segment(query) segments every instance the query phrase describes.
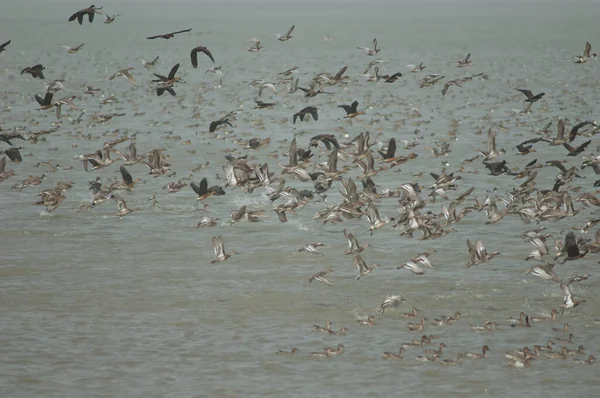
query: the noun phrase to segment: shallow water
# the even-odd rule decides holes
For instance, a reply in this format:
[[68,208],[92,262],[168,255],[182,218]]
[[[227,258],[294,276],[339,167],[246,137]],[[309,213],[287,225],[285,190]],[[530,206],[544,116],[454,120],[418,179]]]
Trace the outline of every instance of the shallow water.
[[[2,128],[28,133],[51,128],[56,121],[53,111],[38,111],[32,94],[44,92],[43,81],[20,75],[21,68],[43,62],[47,79],[65,78],[67,91],[86,112],[81,124],[70,123],[80,112],[65,111],[59,130],[36,144],[17,140],[12,144],[23,147],[24,162],[6,164],[17,174],[0,184],[0,393],[5,397],[100,396],[188,397],[205,396],[396,396],[403,393],[429,397],[446,396],[450,390],[462,396],[513,396],[527,390],[528,396],[590,396],[599,385],[596,366],[573,365],[570,360],[536,360],[528,370],[508,367],[504,352],[566,335],[551,330],[568,322],[576,338],[570,348],[583,344],[587,353],[599,356],[597,255],[555,267],[559,277],[590,272],[590,280],[572,286],[573,295],[588,301],[551,322],[537,323],[530,329],[508,327],[504,319],[522,312],[545,316],[563,303],[560,286],[523,273],[534,264],[523,260],[533,246],[517,236],[531,227],[512,214],[489,226],[484,212],[472,212],[453,227],[457,230],[433,242],[406,237],[386,226],[369,237],[365,218],[324,225],[312,219],[315,213],[341,202],[341,184],[335,181],[325,203],[317,198],[281,224],[260,187],[251,194],[229,187],[224,197],[209,197],[207,214],[221,218],[215,228],[193,228],[204,214],[194,207],[195,195],[189,187],[171,195],[161,188],[168,182],[187,177],[223,186],[224,151],[253,157],[252,164],[265,162],[279,175],[293,136],[304,149],[313,135],[333,132],[341,142],[369,130],[373,141],[386,144],[389,138],[419,140],[416,159],[375,176],[378,191],[414,181],[427,188],[434,182],[427,173],[459,170],[462,160],[476,155],[471,146],[485,148],[488,128],[493,127],[511,168],[520,168],[535,158],[540,162],[566,158],[564,147],[535,144],[539,153],[519,157],[513,147],[552,121],[564,118],[568,129],[579,121],[596,119],[600,108],[598,61],[576,66],[568,57],[582,52],[586,39],[599,48],[595,2],[374,2],[366,3],[333,1],[293,3],[175,2],[166,12],[158,2],[143,9],[140,1],[103,2],[108,14],[123,13],[112,25],[104,25],[99,14],[92,24],[67,23],[67,17],[85,3],[29,1],[4,4],[0,21],[0,42],[13,41],[0,56]],[[117,166],[86,173],[75,155],[93,152],[118,136],[134,137],[139,153],[163,147],[176,175],[153,178],[142,163],[127,168],[140,181],[133,192],[121,193],[130,208],[140,208],[120,220],[112,200],[90,211],[77,211],[91,199],[87,182],[100,175],[104,183],[120,177]],[[452,367],[414,362],[421,349],[410,349],[402,362],[384,361],[380,355],[423,334],[409,331],[400,314],[415,306],[428,318],[424,331],[447,345],[445,359],[489,344],[489,358]],[[254,79],[276,80],[276,73],[297,65],[302,86],[319,72],[334,73],[347,64],[350,84],[328,88],[335,94],[306,99],[300,94],[263,92],[263,100],[278,103],[273,109],[253,110],[256,90],[247,84]],[[493,177],[476,161],[465,165],[452,199],[471,186],[477,187],[466,203],[481,200],[495,187],[500,198],[522,181],[506,175]],[[152,59],[161,56],[153,72],[165,74],[178,62],[186,83],[176,86],[177,97],[155,95],[150,74],[136,58]],[[359,76],[371,59],[355,46],[370,46],[373,36],[379,40],[382,73],[404,72],[395,84],[369,83]],[[367,262],[383,265],[357,282],[352,256],[346,256],[345,227],[370,246],[362,254]],[[41,189],[52,188],[59,181],[75,182],[60,207],[50,214],[34,204]],[[487,75],[441,95],[442,84],[420,90],[419,83],[425,73],[438,73],[454,79],[481,72]],[[584,208],[577,216],[543,224],[554,239],[563,240],[566,231],[598,215],[596,208]],[[490,251],[502,252],[489,263],[467,269],[466,239],[482,239]],[[355,313],[371,314],[389,294],[400,294],[407,300],[398,308],[384,312],[373,327],[357,325]],[[201,54],[197,71],[190,66],[189,49],[206,44],[224,70],[223,86],[205,70],[213,65]],[[421,277],[395,267],[433,246],[439,251],[430,256],[435,268]],[[268,214],[258,223],[228,223],[230,212],[244,204]],[[222,234],[227,250],[239,252],[225,262],[213,265],[212,237]],[[547,93],[530,114],[517,114],[525,99],[515,88]],[[208,123],[235,109],[239,111],[233,127],[208,133]],[[312,332],[312,325],[328,321],[350,329],[345,337]],[[291,115],[309,104],[320,107],[319,120],[291,123]],[[99,105],[99,99],[82,94],[88,84],[120,99],[116,105]],[[342,343],[345,354],[325,360],[310,359],[309,353]],[[366,114],[348,121],[337,106],[357,99]],[[47,174],[42,185],[19,192],[9,187],[28,176]],[[550,189],[558,172],[553,167],[539,168],[538,188]],[[588,167],[570,184],[591,192],[596,177]],[[435,159],[427,148],[439,139],[450,140],[452,153]],[[122,78],[107,80],[116,70],[133,65],[138,89]],[[496,333],[477,334],[468,327],[492,319],[500,324]],[[432,326],[430,320],[459,311],[462,318],[453,326]],[[397,214],[397,199],[383,199],[377,204],[383,218]],[[147,36],[193,27],[193,31],[170,40],[144,40]],[[332,287],[307,281],[311,274],[329,268]],[[271,138],[270,145],[251,152],[243,148],[250,137]],[[94,113],[128,113],[105,124],[89,123]],[[309,242],[324,242],[320,256],[296,251]],[[274,37],[296,23],[292,40],[281,44]],[[460,70],[454,61],[471,52],[474,65]],[[266,47],[257,54],[245,51],[254,36]],[[425,72],[410,74],[404,64],[426,64]],[[34,165],[51,160],[61,167],[55,172]],[[287,177],[288,185],[312,190],[312,185]],[[60,46],[86,44],[77,54],[69,54]],[[352,167],[346,175],[357,180],[360,172],[351,162],[339,161]],[[313,162],[327,160],[328,152],[320,147]],[[295,357],[273,354],[297,346]],[[425,208],[439,214],[442,199]],[[598,153],[595,140],[584,154]],[[158,209],[147,199],[156,192]],[[582,164],[578,157],[567,166]]]

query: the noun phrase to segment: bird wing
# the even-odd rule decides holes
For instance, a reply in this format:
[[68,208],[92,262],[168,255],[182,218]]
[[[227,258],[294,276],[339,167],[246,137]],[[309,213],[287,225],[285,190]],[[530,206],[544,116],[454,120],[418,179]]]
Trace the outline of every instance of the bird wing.
[[179,63],[172,67],[168,76],[169,81],[170,80],[174,79],[177,72],[179,68],[180,64]]
[[586,42],[584,51],[583,56],[583,57],[588,58],[590,57],[591,47],[591,45],[588,40],[588,42]]

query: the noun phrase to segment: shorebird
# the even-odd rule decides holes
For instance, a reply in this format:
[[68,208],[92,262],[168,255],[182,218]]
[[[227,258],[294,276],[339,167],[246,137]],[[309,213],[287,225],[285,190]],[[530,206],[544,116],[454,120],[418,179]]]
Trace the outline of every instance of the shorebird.
[[382,50],[377,48],[377,40],[375,37],[373,40],[372,48],[358,46],[357,49],[361,49],[365,51],[367,55],[372,56],[373,56],[379,53]]
[[228,254],[225,253],[225,250],[222,238],[222,236],[215,236],[212,241],[213,243],[213,247],[216,258],[216,259],[211,261],[211,265],[217,262],[228,260],[227,259],[237,253],[234,251]]
[[94,18],[94,16],[97,11],[102,9],[102,7],[97,7],[93,5],[91,5],[91,6],[78,11],[72,15],[70,16],[68,20],[71,21],[77,20],[81,26],[85,15],[88,15],[88,19],[90,23],[92,23]]
[[564,283],[561,283],[560,286],[562,290],[564,296],[563,299],[563,305],[561,305],[562,310],[561,313],[565,312],[564,311],[564,310],[573,308],[586,301],[585,299],[575,300],[574,301],[568,285]]
[[287,41],[292,38],[291,34],[295,28],[295,25],[292,25],[290,29],[283,35],[277,34],[276,35],[279,41]]
[[309,282],[310,284],[313,280],[321,282],[329,286],[333,286],[331,282],[326,278],[329,273],[333,272],[333,270],[329,269],[326,270],[321,272],[316,273],[309,278]]
[[72,47],[64,45],[63,46],[67,51],[68,53],[72,54],[77,52],[82,48],[84,44],[83,43],[76,47]]
[[155,66],[156,63],[159,58],[159,56],[156,56],[153,61],[149,62],[144,60],[145,59],[139,59],[144,67],[149,69]]
[[31,67],[25,67],[21,72],[21,76],[25,73],[31,74],[32,78],[37,78],[44,79],[43,70],[47,68],[42,65],[43,64],[38,64]]
[[471,55],[469,52],[464,59],[459,60],[456,62],[458,67],[463,67],[470,66],[472,63],[471,58],[470,60]]
[[488,261],[500,253],[496,251],[491,253],[487,252],[486,248],[481,240],[477,240],[475,244],[469,239],[467,239],[467,244],[471,258],[469,262],[467,263],[467,267],[470,267],[472,265],[477,265]]
[[462,87],[459,80],[450,80],[446,82],[443,89],[442,90],[442,95],[445,95],[447,92],[450,86],[454,85],[458,87]]
[[219,76],[219,84],[222,85],[222,80],[223,74],[221,70],[221,66],[217,66],[210,68],[207,70],[206,70],[205,74],[210,73],[215,74]]
[[323,254],[318,252],[317,249],[317,247],[326,246],[322,243],[320,242],[316,242],[318,243],[307,244],[298,250],[298,252],[307,251],[305,252],[310,253],[318,255],[323,255]]
[[345,254],[357,254],[361,252],[368,247],[370,247],[368,243],[361,246],[356,239],[353,234],[346,229],[343,230],[345,236],[348,241],[349,248],[350,249],[345,251]]
[[598,55],[595,53],[591,53],[591,45],[588,40],[588,42],[586,42],[584,50],[583,55],[581,55],[575,56],[575,63],[585,63],[592,58],[596,57]]
[[174,37],[177,33],[178,34],[186,32],[189,32],[193,29],[191,28],[183,30],[182,30],[165,34],[158,35],[147,37],[147,39],[151,39],[150,40],[158,38],[166,39],[170,39]]
[[262,42],[258,40],[257,39],[248,49],[247,47],[247,51],[252,52],[256,52],[260,51],[260,49],[264,48],[260,43]]
[[133,77],[130,72],[130,71],[135,69],[133,67],[129,67],[124,69],[119,70],[112,75],[109,79],[110,80],[114,80],[116,77],[121,76],[127,79],[133,86],[137,87],[137,85]]
[[397,295],[388,295],[379,307],[378,310],[382,315],[384,313],[386,308],[398,307],[403,300],[404,302],[404,298],[401,297],[403,296]]
[[360,254],[359,254],[355,256],[354,261],[358,269],[359,273],[356,277],[357,281],[358,280],[363,276],[371,273],[376,267],[380,266],[379,264],[375,263],[370,267],[367,265]]
[[200,46],[193,48],[191,51],[191,62],[193,67],[197,69],[198,63],[198,52],[202,52],[203,53],[210,58],[213,63],[215,62],[215,61],[212,54],[208,48],[204,46]]
[[102,13],[103,16],[105,20],[104,24],[109,24],[113,23],[118,16],[123,15],[121,14],[116,14],[112,16],[107,15],[106,13]]

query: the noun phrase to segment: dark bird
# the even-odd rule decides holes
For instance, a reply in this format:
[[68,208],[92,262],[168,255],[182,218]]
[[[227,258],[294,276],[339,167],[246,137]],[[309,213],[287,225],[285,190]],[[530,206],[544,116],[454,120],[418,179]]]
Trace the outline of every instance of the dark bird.
[[179,77],[175,76],[177,72],[180,65],[179,63],[172,67],[167,78],[166,76],[154,73],[154,75],[159,79],[157,80],[153,80],[153,82],[159,82],[159,83],[167,85],[172,84],[179,82],[185,82]]
[[579,129],[589,124],[594,124],[594,122],[589,121],[585,121],[583,122],[576,124],[578,125],[573,126],[568,136],[568,141],[571,142],[575,139]]
[[193,67],[197,69],[198,63],[198,58],[197,60],[198,54],[197,56],[198,52],[202,52],[209,57],[212,61],[214,63],[215,61],[212,54],[211,53],[206,47],[202,46],[199,46],[191,50],[191,62]]
[[517,89],[517,91],[519,91],[524,94],[527,98],[524,102],[534,103],[541,99],[545,94],[545,92],[542,92],[538,94],[534,95],[533,94],[530,90],[524,89]]
[[485,167],[491,172],[491,175],[496,175],[494,176],[500,175],[504,173],[509,173],[510,169],[508,168],[506,160],[501,160],[503,161],[488,163],[484,163]]
[[3,133],[0,133],[0,141],[3,141],[12,146],[13,145],[10,140],[18,138],[22,140],[26,140],[20,133],[14,132],[7,132]]
[[397,81],[399,77],[402,77],[402,73],[398,72],[390,76],[391,75],[386,75],[382,76],[382,79],[384,79],[384,82],[387,83],[393,83]]
[[230,127],[234,127],[229,120],[235,113],[234,111],[227,113],[225,116],[218,120],[211,122],[209,128],[209,132],[214,132],[220,125],[225,124],[229,125]]
[[169,39],[173,38],[176,34],[178,34],[191,31],[193,29],[191,28],[188,29],[164,34],[153,36],[147,37],[147,39],[151,39],[150,40],[158,38]]
[[20,147],[11,147],[11,148],[1,151],[0,152],[0,153],[4,153],[10,160],[11,162],[15,162],[18,163],[22,162],[22,157],[19,150],[23,148]]
[[338,105],[338,108],[342,108],[345,110],[346,114],[345,118],[353,118],[359,115],[363,114],[363,112],[359,112],[357,111],[358,101],[354,101],[351,105]]
[[323,143],[326,147],[327,150],[331,150],[333,145],[336,150],[340,150],[340,146],[337,140],[333,134],[321,134],[316,136],[315,136],[310,139],[310,147],[317,147],[319,141],[323,142]]
[[156,88],[157,96],[162,96],[166,90],[168,92],[173,96],[176,96],[176,93],[173,87],[173,84],[168,84],[162,83]]
[[0,53],[1,53],[6,50],[5,49],[11,42],[11,40],[8,40],[8,41],[1,44],[0,47]]
[[575,260],[584,257],[587,251],[580,251],[578,246],[574,232],[568,232],[565,238],[564,250],[567,255],[566,259],[563,261]]
[[97,8],[93,5],[90,6],[90,7],[80,10],[75,13],[71,16],[69,17],[69,21],[73,21],[76,20],[78,21],[81,26],[85,15],[88,15],[89,22],[92,23],[95,15],[96,11],[102,9],[102,7]]
[[37,78],[44,79],[43,70],[46,69],[42,64],[37,64],[37,65],[30,67],[25,67],[21,72],[21,76],[25,73],[27,73],[31,74],[33,78]]
[[262,109],[272,107],[276,104],[274,103],[266,103],[262,101],[258,100],[255,100],[256,105],[254,109]]
[[39,94],[35,94],[35,96],[34,97],[39,104],[40,105],[40,109],[48,109],[54,106],[52,102],[53,94],[52,92],[47,92],[45,96],[42,98]]
[[[519,144],[515,147],[518,151],[520,155],[525,155],[532,152],[537,152],[535,151],[537,150],[533,149],[533,144],[536,143],[542,140],[541,136],[538,138],[530,139],[523,142]],[[528,144],[532,144],[532,145],[526,145]]]
[[569,152],[570,153],[566,156],[576,156],[583,152],[587,146],[591,143],[591,140],[588,140],[576,148],[574,148],[570,145],[566,143],[563,143],[563,145]]
[[201,181],[199,185],[194,182],[193,181],[190,185],[191,187],[198,196],[197,200],[202,201],[208,197],[213,193],[208,190],[208,184],[207,179],[205,176]]
[[389,141],[388,145],[387,150],[386,152],[380,151],[382,150],[378,151],[383,158],[386,159],[391,159],[395,157],[396,147],[396,142],[395,138],[391,138]]
[[316,107],[312,106],[308,106],[293,115],[293,124],[295,124],[298,117],[299,117],[301,121],[303,121],[305,116],[308,114],[312,115],[313,120],[317,121],[318,119],[318,111]]

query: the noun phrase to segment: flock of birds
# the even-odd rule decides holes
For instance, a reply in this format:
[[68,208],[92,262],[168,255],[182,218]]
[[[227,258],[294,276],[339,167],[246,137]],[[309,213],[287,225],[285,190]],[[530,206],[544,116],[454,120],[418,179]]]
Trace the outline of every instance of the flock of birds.
[[[274,165],[252,163],[253,157],[227,154],[222,167],[228,182],[224,185],[210,185],[208,176],[189,184],[204,212],[208,212],[209,201],[235,189],[251,193],[260,188],[273,205],[273,211],[281,223],[287,222],[289,216],[297,216],[309,202],[321,203],[323,208],[314,215],[314,221],[324,224],[336,224],[351,220],[365,224],[364,231],[373,236],[385,227],[398,231],[401,236],[423,240],[439,239],[453,232],[470,213],[486,212],[487,224],[497,223],[508,217],[518,217],[525,224],[545,224],[570,217],[600,205],[600,200],[590,191],[573,184],[588,167],[600,175],[600,156],[583,157],[579,167],[564,160],[530,161],[522,168],[512,168],[502,156],[507,152],[496,147],[496,131],[490,127],[485,149],[472,148],[478,155],[464,161],[459,171],[449,172],[445,169],[429,173],[432,179],[428,187],[416,182],[406,182],[394,188],[381,188],[375,181],[377,176],[423,155],[415,152],[418,141],[400,141],[392,137],[378,144],[367,130],[343,142],[342,137],[326,133],[313,136],[306,147],[301,147],[295,138],[288,144],[286,165],[278,163],[279,173],[271,171]],[[124,136],[105,143],[94,152],[77,157],[87,172],[102,171],[119,162],[120,180],[104,183],[99,176],[90,182],[91,200],[77,211],[94,211],[105,202],[115,201],[119,218],[139,209],[129,207],[123,197],[132,193],[141,179],[132,177],[130,168],[145,164],[150,175],[157,177],[173,176],[171,161],[162,147],[138,155],[134,139]],[[553,242],[555,253],[551,254],[548,242],[553,235],[542,225],[521,235],[535,247],[524,260],[536,262],[526,273],[554,283],[564,293],[560,313],[576,308],[587,300],[572,296],[572,286],[587,280],[590,274],[561,276],[555,271],[556,265],[589,257],[600,250],[600,229],[591,240],[583,236],[600,221],[593,217],[584,226],[574,228],[580,235],[570,232]],[[29,141],[31,145],[60,133],[63,105],[77,111],[74,94],[56,101],[56,93],[67,90],[68,80],[56,80],[49,83],[45,94],[34,96],[41,110],[55,109],[58,122],[56,129],[30,133],[27,137],[17,130],[0,132],[0,140],[10,147],[1,149],[0,182],[15,178],[18,172],[7,168],[7,159],[16,165],[23,161],[19,148],[12,145],[15,140]],[[521,156],[542,150],[542,144],[565,147],[565,155],[576,159],[585,151],[599,128],[593,120],[581,120],[566,133],[565,122],[561,118],[555,138],[551,130],[552,121],[515,147]],[[306,98],[335,94],[325,89],[354,84],[343,66],[336,74],[322,73],[315,76],[307,87],[300,87],[297,66],[279,73],[276,81],[255,80],[250,83],[261,97],[264,89],[277,93],[278,87],[285,86],[287,96],[300,90]],[[505,355],[513,367],[524,367],[541,358],[568,358],[586,353],[584,348],[570,349],[575,335],[509,351]],[[383,358],[400,360],[409,348],[425,348],[415,360],[446,365],[460,364],[465,359],[480,360],[499,348],[483,345],[481,353],[461,352],[455,359],[443,359],[444,342],[440,342],[437,350],[424,347],[434,342],[435,336],[424,334],[414,340],[401,345],[397,352],[383,352]],[[467,187],[457,196],[462,173],[470,172],[468,166],[479,159],[492,176],[507,176],[524,180],[501,195],[499,191],[488,192],[484,201],[472,197],[475,187]],[[371,245],[362,243],[345,227],[343,232],[348,244],[347,255],[352,256],[357,268],[357,280],[376,273],[379,263],[368,264],[363,257]],[[69,181],[41,190],[37,203],[51,213],[59,207],[75,184]],[[489,251],[480,239],[467,239],[465,249],[469,251],[465,267],[483,265],[501,254],[497,251]],[[175,85],[185,82],[177,75],[180,66],[177,62],[166,75],[155,73],[154,88],[158,97],[166,92],[176,97]],[[400,264],[398,268],[420,277],[435,268],[430,257],[436,250],[430,250]],[[373,315],[357,315],[358,325],[374,326],[378,317],[386,316],[384,311],[399,306],[406,300],[399,295],[388,295]],[[230,224],[241,222],[261,222],[268,215],[265,209],[253,210],[243,206],[231,212]],[[367,82],[395,83],[404,74],[381,75],[378,68],[383,59],[373,59],[363,74]],[[96,14],[103,15],[106,24],[113,23],[119,14],[110,16],[94,5],[73,13],[69,20],[82,24],[87,20],[92,23]],[[518,319],[508,319],[510,327],[532,327],[536,323],[559,321],[559,310],[553,309],[549,317],[535,317],[522,313]],[[239,111],[232,111],[213,121],[207,121],[208,133],[235,128],[234,121]],[[489,76],[481,73],[444,81],[442,92],[445,96],[452,86],[460,87],[475,80],[484,85]],[[310,104],[291,115],[291,123],[318,121],[320,108]],[[228,261],[237,252],[225,250],[223,235],[215,235],[212,240],[215,257],[212,263]],[[341,105],[343,120],[367,117],[358,100]],[[421,320],[407,325],[408,330],[422,334],[429,319],[414,308],[401,316]],[[335,288],[334,269],[324,269],[311,275],[307,282],[320,282],[327,288]],[[536,179],[539,168],[554,167],[558,174],[552,187],[541,187]],[[200,65],[200,52],[215,64],[215,55],[201,44],[190,51],[190,60],[194,69]],[[329,358],[343,354],[345,345],[341,344],[310,353],[312,357]],[[544,98],[545,92],[534,94],[530,89],[517,89],[525,95],[527,106],[521,113],[531,113],[532,105]],[[269,136],[247,140],[243,148],[253,153],[271,144]],[[451,151],[450,141],[439,140],[431,150],[432,157],[446,157]],[[397,200],[397,213],[386,217],[379,215],[379,203],[386,200]],[[12,187],[20,191],[44,183],[43,176],[30,176]],[[486,320],[484,324],[470,326],[476,333],[494,333],[499,329],[496,321]],[[314,325],[314,331],[344,337],[349,329],[334,330],[329,320],[325,326]],[[587,64],[597,57],[587,42],[583,54],[574,57],[574,63]],[[43,64],[22,68],[21,75],[30,74],[32,78],[45,79]],[[204,214],[195,228],[210,228],[220,225],[219,218]],[[428,74],[421,79],[420,88],[431,87],[444,80],[445,76]],[[138,87],[130,67],[115,72],[108,80],[124,77],[133,86]],[[165,183],[163,189],[170,194],[189,186],[185,179]],[[449,326],[459,322],[460,311],[453,316],[445,316],[433,321],[436,326]],[[307,244],[297,251],[320,256],[321,241]],[[90,123],[105,123],[126,113],[96,114]],[[378,56],[382,51],[375,38],[371,47],[360,47],[368,57]],[[172,39],[192,29],[151,36],[146,39]],[[458,68],[470,67],[475,63],[469,54],[455,63]],[[340,186],[341,202],[332,204],[329,191]],[[278,105],[257,99],[255,108],[258,112]],[[292,40],[295,24],[284,34],[276,36],[279,42]],[[82,93],[96,97],[102,90],[87,85]],[[410,73],[422,73],[426,65],[408,65]],[[247,51],[257,53],[264,47],[257,39]],[[215,65],[206,71],[218,75],[222,85],[223,71]],[[10,54],[10,40],[0,45],[2,56]],[[596,359],[590,355],[572,362],[590,364]],[[150,69],[156,66],[158,56],[151,62],[143,61],[143,67]],[[439,213],[432,209],[439,199],[444,200]],[[577,145],[572,143],[582,136],[591,138]],[[398,154],[398,142],[410,153]],[[160,204],[155,193],[151,201],[156,209]],[[64,48],[74,54],[82,45]],[[294,349],[278,353],[295,355],[299,350]],[[72,124],[84,123],[83,113]],[[325,161],[315,161],[323,152],[327,155]],[[128,142],[127,151],[117,147]],[[104,103],[109,104],[115,100],[109,96]],[[565,323],[564,332],[571,332]],[[359,173],[353,178],[348,172]],[[600,186],[600,179],[592,185]]]

